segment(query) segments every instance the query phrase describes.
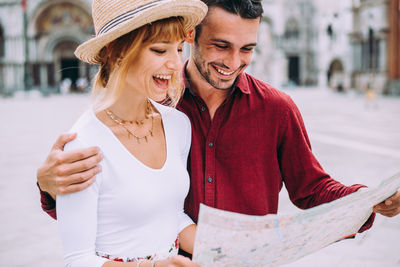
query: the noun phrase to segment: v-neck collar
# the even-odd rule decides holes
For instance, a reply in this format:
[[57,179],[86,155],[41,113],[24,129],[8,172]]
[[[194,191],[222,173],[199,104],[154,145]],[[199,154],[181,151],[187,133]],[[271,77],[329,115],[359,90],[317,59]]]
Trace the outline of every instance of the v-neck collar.
[[111,146],[112,151],[118,146],[128,158],[133,158],[138,164],[140,166],[152,172],[160,172],[164,170],[168,164],[170,151],[169,147],[169,143],[168,124],[164,122],[166,118],[165,113],[165,107],[150,99],[149,99],[159,113],[160,114],[164,132],[165,143],[166,149],[166,157],[164,163],[162,167],[158,169],[152,168],[147,165],[141,161],[125,147],[122,143],[116,136],[109,127],[108,127],[101,121],[97,117],[92,108],[90,110],[90,115],[93,119],[98,125],[106,134],[114,143],[107,144],[106,141],[103,146],[107,146],[107,145]]

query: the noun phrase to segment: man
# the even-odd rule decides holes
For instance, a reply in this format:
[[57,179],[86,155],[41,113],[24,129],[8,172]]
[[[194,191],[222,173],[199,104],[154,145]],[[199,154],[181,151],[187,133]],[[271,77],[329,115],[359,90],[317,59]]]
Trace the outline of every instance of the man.
[[[178,108],[190,118],[193,130],[192,144],[188,167],[191,178],[191,187],[185,203],[185,210],[196,222],[200,203],[226,210],[253,215],[264,215],[268,213],[277,213],[279,192],[284,182],[291,200],[299,208],[308,208],[325,203],[357,191],[362,185],[345,186],[329,177],[312,154],[306,131],[300,114],[296,106],[288,96],[268,85],[243,72],[250,62],[253,51],[257,43],[257,34],[261,16],[263,11],[261,1],[251,0],[203,0],[209,7],[209,12],[202,24],[189,34],[188,41],[191,45],[191,55],[184,69],[186,88],[183,98]],[[63,152],[64,145],[75,138],[75,134],[64,134],[57,140],[44,164],[37,172],[38,183],[41,189],[43,209],[55,218],[55,198],[57,194],[64,194],[83,190],[92,184],[96,174],[100,171],[101,155],[97,147],[71,152]],[[375,207],[374,211],[390,217],[400,213],[400,190],[395,195]],[[359,231],[363,231],[371,227],[374,215]]]

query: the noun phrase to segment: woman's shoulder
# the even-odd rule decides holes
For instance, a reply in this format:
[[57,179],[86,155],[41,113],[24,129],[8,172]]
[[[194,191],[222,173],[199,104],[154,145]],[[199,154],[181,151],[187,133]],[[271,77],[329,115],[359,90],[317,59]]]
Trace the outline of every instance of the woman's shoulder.
[[96,130],[97,129],[94,129],[97,124],[97,118],[96,118],[93,110],[91,109],[87,109],[89,110],[84,111],[81,115],[75,122],[70,129],[69,132],[83,132],[81,133],[92,132]]
[[85,147],[92,145],[91,142],[98,132],[99,132],[97,119],[92,109],[88,109],[78,118],[68,132],[73,133],[77,133],[77,138],[66,145],[67,150],[75,149]]

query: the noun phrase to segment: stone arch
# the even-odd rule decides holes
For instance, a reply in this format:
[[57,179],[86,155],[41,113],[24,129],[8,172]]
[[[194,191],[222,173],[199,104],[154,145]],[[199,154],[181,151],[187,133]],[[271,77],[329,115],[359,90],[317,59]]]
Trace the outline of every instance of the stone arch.
[[[58,22],[64,22],[62,17],[57,19],[56,15],[57,11],[60,13],[63,11],[71,11],[71,8],[79,11],[80,17],[85,19],[85,23],[91,32],[89,33],[92,34],[93,30],[91,15],[91,7],[84,2],[77,0],[57,0],[47,1],[43,0],[39,5],[37,5],[32,14],[28,28],[28,34],[32,36],[36,36],[41,33],[39,29],[41,22],[46,20],[49,16],[55,19],[55,24]],[[75,12],[72,17],[74,20],[77,17]],[[86,20],[90,21],[90,23],[86,23]],[[53,11],[54,13],[50,12]],[[50,16],[53,15],[53,17]]]
[[89,66],[81,62],[75,57],[73,53],[77,46],[87,40],[93,35],[94,31],[91,15],[90,7],[85,3],[80,0],[53,0],[51,1],[43,1],[36,7],[30,20],[28,31],[30,36],[32,36],[36,43],[36,60],[33,65],[33,76],[34,84],[39,85],[43,88],[48,88],[52,91],[57,89],[61,81],[67,77],[71,79],[73,83],[80,78],[86,78],[90,81],[89,72]]
[[340,59],[336,58],[334,59],[333,59],[329,65],[329,67],[327,73],[327,79],[329,87],[338,89],[340,91],[344,89],[345,77],[345,70],[344,65]]
[[82,43],[86,40],[85,36],[78,34],[72,30],[68,30],[70,31],[66,31],[55,33],[53,33],[47,37],[46,43],[43,47],[39,52],[40,57],[44,59],[46,61],[52,61],[54,56],[53,54],[55,49],[61,43],[67,43],[74,44],[71,48],[66,50],[75,50],[78,44]]
[[64,32],[61,34],[55,34],[51,35],[44,49],[43,57],[48,64],[49,68],[48,82],[50,85],[54,85],[60,84],[63,79],[69,78],[72,83],[72,88],[74,90],[77,79],[82,78],[86,78],[87,81],[91,80],[90,73],[90,65],[79,60],[75,57],[74,52],[78,45],[84,41],[82,36],[78,36],[72,32]]
[[55,78],[58,83],[59,83],[65,79],[69,79],[71,82],[72,89],[74,89],[77,81],[80,76],[79,69],[80,62],[74,55],[74,51],[79,44],[73,40],[65,39],[59,41],[54,47],[53,52],[53,56],[55,64],[56,73]]

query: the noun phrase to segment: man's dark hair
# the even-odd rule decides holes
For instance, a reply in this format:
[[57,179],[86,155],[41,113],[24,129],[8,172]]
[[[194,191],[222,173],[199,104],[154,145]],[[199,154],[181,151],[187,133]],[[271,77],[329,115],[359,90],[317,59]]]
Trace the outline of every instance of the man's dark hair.
[[209,7],[217,6],[231,13],[238,15],[243,18],[251,19],[255,19],[261,17],[263,13],[262,0],[201,0]]
[[[206,5],[207,3],[208,8],[214,7],[219,7],[230,13],[238,15],[243,18],[248,19],[254,19],[261,18],[263,13],[262,0],[202,0]],[[201,24],[196,27],[196,32],[195,41],[197,42],[198,37],[201,31]]]

